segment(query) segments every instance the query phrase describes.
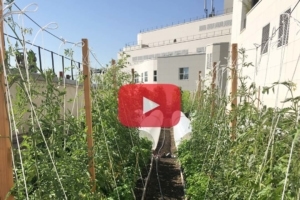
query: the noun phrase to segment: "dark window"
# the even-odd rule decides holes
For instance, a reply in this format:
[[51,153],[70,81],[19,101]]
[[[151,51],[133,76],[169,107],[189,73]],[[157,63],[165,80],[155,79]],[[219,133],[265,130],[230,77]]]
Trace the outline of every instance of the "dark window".
[[253,7],[257,4],[259,0],[252,0],[252,7]]
[[139,83],[139,77],[136,73],[134,81],[135,83]]
[[289,29],[289,17],[288,15],[291,11],[291,9],[288,9],[285,13],[281,14],[280,17],[278,37],[278,47],[279,47],[288,43]]
[[144,72],[144,82],[148,82],[148,72]]
[[189,79],[189,68],[187,67],[183,67],[185,68],[179,68],[179,78],[180,80],[184,80]]
[[261,54],[263,54],[267,52],[268,52],[268,44],[269,36],[270,24],[269,24],[265,26],[262,31],[262,37],[261,50]]
[[157,82],[157,70],[154,70],[153,75],[153,81],[156,82]]

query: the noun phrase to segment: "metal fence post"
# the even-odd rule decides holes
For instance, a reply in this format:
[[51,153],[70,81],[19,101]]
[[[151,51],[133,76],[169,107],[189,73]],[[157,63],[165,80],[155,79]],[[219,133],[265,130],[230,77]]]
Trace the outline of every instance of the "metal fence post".
[[71,60],[71,76],[72,80],[74,80],[73,71],[73,60]]
[[52,50],[51,52],[52,63],[52,67],[53,73],[55,73],[54,62],[54,58]]
[[43,71],[42,68],[41,54],[41,49],[39,45],[38,50],[39,58],[39,62],[41,73]]
[[65,73],[64,60],[64,56],[60,56],[62,57],[62,65],[63,73]]

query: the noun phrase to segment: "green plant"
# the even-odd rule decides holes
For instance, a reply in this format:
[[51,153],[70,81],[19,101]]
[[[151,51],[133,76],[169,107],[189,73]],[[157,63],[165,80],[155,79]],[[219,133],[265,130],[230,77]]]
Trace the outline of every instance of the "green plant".
[[[117,116],[117,100],[116,91],[118,87],[128,80],[129,76],[121,71],[124,61],[120,60],[115,67],[110,67],[104,77],[95,77],[95,82],[96,87],[92,88],[92,112],[94,147],[94,158],[96,165],[96,182],[97,188],[95,193],[91,193],[90,186],[90,177],[88,169],[85,116],[82,110],[78,119],[69,111],[63,112],[66,89],[58,87],[57,83],[53,80],[53,74],[51,70],[40,72],[45,82],[33,85],[34,80],[30,80],[30,86],[19,78],[10,84],[16,84],[17,91],[14,105],[16,128],[22,127],[26,134],[21,145],[22,151],[14,150],[16,171],[15,187],[11,190],[16,199],[26,199],[26,188],[30,199],[71,199],[133,199],[133,190],[136,181],[140,174],[140,168],[144,167],[150,158],[151,142],[144,139],[139,138],[137,129],[124,127],[119,122]],[[112,76],[117,76],[116,84],[111,84]],[[26,179],[24,182],[23,171]]]
[[[182,143],[179,148],[179,158],[183,168],[185,179],[187,183],[186,194],[189,199],[281,199],[282,195],[287,199],[296,199],[300,197],[299,189],[300,185],[298,180],[300,165],[300,161],[297,155],[300,153],[299,148],[299,125],[298,121],[299,111],[299,96],[294,96],[295,84],[291,82],[276,82],[272,86],[264,88],[263,93],[269,93],[280,87],[287,87],[289,97],[284,101],[291,104],[282,109],[269,107],[260,105],[261,109],[257,109],[257,101],[256,97],[257,89],[254,83],[247,83],[248,77],[239,77],[239,85],[237,96],[239,103],[234,111],[229,112],[228,107],[231,103],[231,98],[226,96],[217,96],[218,90],[215,94],[211,95],[211,88],[205,87],[201,92],[200,99],[196,99],[196,102],[200,102],[200,106],[195,106],[196,110],[196,114],[193,118],[192,123],[193,131],[191,139]],[[229,125],[234,116],[237,116],[236,139],[232,140],[230,136],[232,129]],[[240,51],[241,67],[252,67],[251,63],[246,62],[245,51]],[[215,115],[211,117],[211,102],[213,96],[216,102]]]

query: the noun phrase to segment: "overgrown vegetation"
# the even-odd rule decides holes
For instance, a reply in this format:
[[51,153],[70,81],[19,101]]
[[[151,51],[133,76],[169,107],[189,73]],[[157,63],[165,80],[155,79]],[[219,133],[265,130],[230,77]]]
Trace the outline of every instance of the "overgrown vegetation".
[[[13,83],[17,90],[13,107],[16,126],[12,128],[14,132],[26,133],[20,147],[21,151],[14,149],[15,179],[15,185],[12,192],[16,199],[26,199],[27,192],[29,199],[71,199],[134,199],[133,189],[140,172],[140,168],[144,167],[150,157],[151,142],[139,138],[137,129],[124,127],[118,122],[117,113],[117,97],[116,92],[121,84],[129,81],[130,76],[120,71],[126,63],[126,56],[113,67],[107,68],[106,73],[95,77],[92,93],[92,112],[94,147],[94,156],[96,171],[96,192],[92,194],[90,176],[88,170],[88,154],[85,120],[85,114],[83,109],[77,110],[79,117],[69,110],[63,110],[67,102],[72,103],[82,98],[82,94],[76,99],[66,99],[66,90],[62,80],[58,83],[53,79],[54,75],[52,71],[40,72],[45,81],[44,84],[32,79],[30,85],[19,79]],[[116,77],[116,84],[113,84],[113,77]]]
[[[36,56],[33,51],[26,48],[25,35],[32,33],[32,29],[19,26],[12,17],[6,17],[5,21],[16,38],[16,43],[12,44],[7,38],[7,49],[5,62],[8,76],[10,90],[14,91],[12,98],[12,108],[10,112],[11,128],[13,133],[22,134],[24,139],[20,144],[16,135],[12,136],[18,147],[13,149],[14,167],[14,186],[11,191],[15,199],[108,199],[134,199],[133,189],[137,180],[140,176],[140,169],[145,167],[151,157],[151,141],[139,138],[137,129],[125,127],[119,123],[117,115],[117,92],[120,85],[131,82],[131,76],[121,71],[126,65],[128,56],[124,54],[120,60],[113,66],[107,66],[103,74],[94,74],[91,81],[92,117],[94,144],[93,148],[96,179],[96,191],[92,192],[91,176],[88,169],[89,162],[86,130],[87,132],[82,83],[85,78],[80,73],[73,88],[75,90],[73,98],[67,91],[64,79],[57,79],[52,70],[46,70],[40,71],[36,63]],[[73,60],[73,49],[65,49],[65,55]],[[70,70],[76,66],[65,67],[64,74]],[[6,5],[14,3],[10,0],[6,0]],[[11,60],[15,61],[13,65],[9,64]]]
[[[179,148],[179,157],[183,168],[186,181],[186,194],[189,199],[258,199],[262,200],[277,199],[300,199],[300,184],[299,180],[300,170],[299,125],[298,121],[299,115],[299,101],[300,97],[293,94],[295,86],[292,82],[278,82],[269,87],[263,88],[263,93],[275,92],[274,88],[279,87],[286,87],[289,91],[289,98],[285,101],[291,105],[283,109],[269,107],[261,105],[257,109],[258,101],[256,95],[258,91],[254,83],[249,86],[247,77],[239,77],[237,97],[239,101],[238,106],[232,111],[229,110],[232,100],[229,96],[218,96],[218,91],[211,93],[211,88],[207,87],[202,89],[200,99],[196,99],[194,108],[196,113],[192,120],[193,131],[191,140],[183,142]],[[236,115],[237,121],[236,131],[229,125]],[[243,62],[242,66],[250,66],[252,63],[245,63],[243,51],[240,51]],[[216,103],[214,109],[216,114],[212,115],[212,104],[213,98]],[[236,134],[236,139],[232,139],[231,134]]]

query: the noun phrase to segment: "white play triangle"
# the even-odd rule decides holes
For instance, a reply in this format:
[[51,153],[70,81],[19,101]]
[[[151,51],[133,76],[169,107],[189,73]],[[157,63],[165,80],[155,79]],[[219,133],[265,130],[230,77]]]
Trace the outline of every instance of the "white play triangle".
[[143,114],[144,114],[158,107],[160,105],[152,101],[147,98],[143,97]]

